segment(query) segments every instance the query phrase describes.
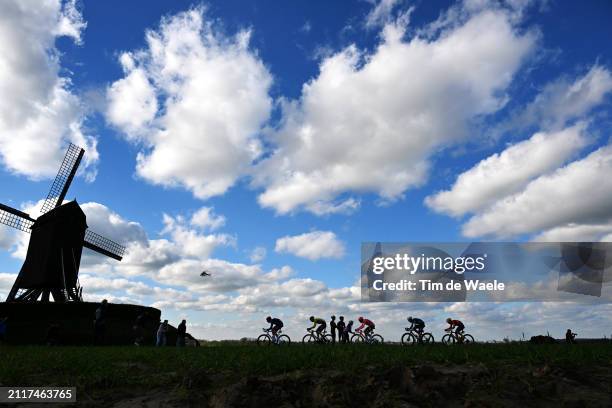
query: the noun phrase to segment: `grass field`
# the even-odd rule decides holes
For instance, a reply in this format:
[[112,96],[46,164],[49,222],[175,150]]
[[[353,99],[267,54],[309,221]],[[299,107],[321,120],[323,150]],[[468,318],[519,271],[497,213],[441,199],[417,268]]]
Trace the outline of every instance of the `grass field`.
[[449,346],[438,345],[411,347],[354,345],[348,346],[292,345],[288,347],[259,347],[255,345],[220,344],[196,348],[110,347],[72,347],[6,346],[0,347],[0,382],[4,385],[70,385],[89,389],[97,387],[132,386],[145,387],[175,384],[184,379],[206,374],[223,373],[230,377],[248,375],[268,376],[288,373],[298,370],[319,370],[332,369],[336,371],[353,372],[363,367],[387,367],[428,363],[451,366],[482,364],[491,367],[507,364],[529,367],[548,365],[571,367],[576,366],[584,367],[595,366],[612,367],[612,343],[571,345],[564,344],[542,345],[533,345],[525,343],[503,344],[477,344],[466,346]]

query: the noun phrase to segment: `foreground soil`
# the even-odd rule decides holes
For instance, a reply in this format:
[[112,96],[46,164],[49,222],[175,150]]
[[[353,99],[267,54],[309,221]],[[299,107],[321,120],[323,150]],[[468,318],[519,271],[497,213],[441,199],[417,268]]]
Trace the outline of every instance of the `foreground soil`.
[[[612,344],[577,348],[554,346],[504,345],[448,348],[438,347],[408,349],[397,346],[336,348],[292,346],[288,349],[222,345],[192,350],[115,348],[31,348],[3,348],[0,366],[0,385],[76,385],[78,403],[65,406],[94,407],[353,407],[607,407],[612,406]],[[21,369],[11,365],[21,361]]]

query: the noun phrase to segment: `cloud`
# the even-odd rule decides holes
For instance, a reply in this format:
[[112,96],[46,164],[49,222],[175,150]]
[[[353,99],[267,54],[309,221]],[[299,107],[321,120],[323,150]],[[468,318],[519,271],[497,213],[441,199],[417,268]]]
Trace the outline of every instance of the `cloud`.
[[543,129],[560,129],[573,120],[581,118],[588,114],[596,107],[604,102],[606,98],[612,91],[612,75],[608,68],[595,64],[583,75],[572,79],[567,76],[562,77],[545,85],[532,102],[523,108],[512,114],[510,119],[498,127],[503,130],[525,129],[530,126],[535,125]]
[[121,241],[131,243],[145,243],[147,240],[146,234],[142,226],[138,223],[126,220],[118,214],[112,211],[105,205],[94,202],[89,202],[81,205],[82,210],[86,214],[88,227],[99,234],[115,241]]
[[586,145],[587,139],[585,132],[586,124],[580,123],[572,127],[555,132],[538,132],[528,139],[515,144],[498,153],[494,154],[483,160],[470,169],[459,175],[450,190],[442,191],[427,197],[425,201],[426,205],[438,212],[459,216],[480,210],[501,199],[519,191],[532,180],[559,167]]
[[15,231],[13,228],[0,224],[0,249],[8,250],[13,247],[16,243]]
[[260,246],[253,249],[250,254],[250,258],[251,262],[256,263],[258,263],[264,260],[267,254],[267,251],[265,247]]
[[61,37],[68,37],[78,44],[81,42],[81,33],[86,26],[73,1],[45,0],[8,0],[3,2],[0,20],[0,89],[3,96],[0,100],[0,160],[9,171],[36,179],[55,177],[69,141],[87,149],[81,170],[89,180],[95,177],[95,165],[98,160],[95,138],[84,133],[84,110],[79,99],[71,90],[70,77],[61,75],[61,55],[55,46],[55,41]]
[[612,241],[612,220],[598,224],[582,224],[570,223],[566,225],[552,228],[542,232],[532,239],[533,241],[544,242],[595,242],[599,241],[608,242]]
[[184,256],[191,256],[201,258],[207,258],[218,245],[236,245],[236,238],[228,234],[203,234],[191,227],[194,225],[188,225],[183,217],[174,217],[164,214],[163,221],[165,226],[163,232],[169,235],[174,242],[181,245],[182,249],[181,251]]
[[612,218],[612,179],[601,175],[612,174],[612,146],[608,145],[600,148],[583,158],[558,169],[552,173],[544,175],[532,181],[521,191],[496,202],[489,208],[474,216],[463,226],[462,231],[465,236],[470,237],[489,235],[504,237],[533,233],[538,231],[578,224],[595,225],[609,222]]
[[192,215],[191,220],[191,224],[195,226],[199,227],[203,229],[215,230],[225,225],[226,220],[224,216],[216,215],[212,207],[202,207]]
[[366,27],[371,28],[384,25],[388,23],[391,19],[392,14],[393,10],[402,0],[375,0],[370,2],[372,2],[374,6],[371,10],[366,17]]
[[464,23],[442,30],[435,38],[417,37],[404,41],[406,20],[400,19],[384,26],[381,41],[371,53],[358,49],[354,44],[324,59],[320,62],[319,75],[304,85],[299,100],[282,100],[282,123],[267,135],[274,151],[256,167],[253,185],[264,189],[257,199],[263,207],[272,208],[282,215],[302,208],[318,214],[344,206],[344,194],[374,192],[384,201],[399,200],[407,189],[421,185],[426,181],[430,167],[430,155],[437,150],[465,139],[468,134],[469,122],[477,117],[498,111],[506,102],[506,89],[537,41],[537,35],[531,32],[521,32],[515,28],[508,12],[500,9],[487,9],[471,15]]
[[108,88],[107,120],[122,131],[125,138],[143,147],[137,158],[137,174],[151,183],[173,187],[180,186],[192,191],[196,197],[203,199],[222,194],[247,172],[252,162],[260,156],[262,148],[257,134],[270,115],[272,103],[268,93],[273,78],[254,51],[249,49],[250,32],[246,30],[227,37],[210,21],[206,20],[203,8],[196,8],[162,19],[159,29],[146,31],[147,48],[121,54],[120,61],[126,75]]
[[311,260],[317,260],[323,258],[343,258],[345,251],[345,245],[336,236],[333,232],[327,231],[315,231],[294,236],[287,236],[280,238],[276,241],[275,251],[289,253]]

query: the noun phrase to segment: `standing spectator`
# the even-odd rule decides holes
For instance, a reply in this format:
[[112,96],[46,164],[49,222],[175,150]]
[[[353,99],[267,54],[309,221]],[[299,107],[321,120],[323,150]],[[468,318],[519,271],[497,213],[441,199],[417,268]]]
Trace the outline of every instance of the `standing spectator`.
[[2,317],[4,318],[0,318],[0,343],[6,341],[7,324],[8,318],[6,317]]
[[185,345],[186,325],[186,321],[187,320],[183,319],[177,328],[177,335],[176,346],[179,347],[184,347]]
[[353,322],[351,319],[346,326],[344,330],[343,336],[346,343],[349,343],[349,334],[352,334],[353,332],[352,330],[353,326]]
[[100,305],[96,310],[95,314],[94,327],[94,344],[99,345],[103,345],[105,341],[107,307],[108,303],[107,299],[103,299]]
[[145,315],[144,313],[140,313],[137,317],[134,324],[133,328],[134,332],[134,336],[135,340],[134,345],[139,346],[143,344],[144,340],[144,329]]
[[337,329],[336,316],[334,315],[331,316],[330,326],[332,339],[332,343],[335,344],[336,340],[336,331]]
[[56,323],[51,323],[47,332],[45,343],[49,346],[56,346],[60,344],[61,344],[61,340],[60,325]]
[[164,322],[160,324],[158,329],[157,332],[157,339],[156,346],[166,346],[167,341],[168,321],[169,320],[164,320]]
[[574,333],[570,330],[572,329],[567,329],[565,337],[566,339],[566,343],[569,344],[575,344],[575,338],[577,335],[577,333]]
[[344,330],[346,326],[346,324],[344,321],[344,316],[340,316],[337,325],[338,337],[338,341],[341,343],[345,343],[344,338]]

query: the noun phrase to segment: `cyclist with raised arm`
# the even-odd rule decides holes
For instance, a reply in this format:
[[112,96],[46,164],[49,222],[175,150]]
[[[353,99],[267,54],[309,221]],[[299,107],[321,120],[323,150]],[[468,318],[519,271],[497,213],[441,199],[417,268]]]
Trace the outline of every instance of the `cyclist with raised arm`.
[[367,339],[371,333],[375,328],[375,323],[370,320],[366,318],[362,317],[359,317],[358,320],[361,324],[356,330],[357,331],[361,331],[365,326],[364,334],[366,338]]
[[282,320],[269,316],[265,319],[270,325],[270,326],[267,330],[272,332],[272,338],[273,342],[277,342],[277,332],[282,328],[284,324],[283,324]]
[[422,319],[411,316],[407,318],[408,322],[411,323],[411,326],[406,328],[406,331],[410,331],[412,330],[416,331],[419,335],[420,336],[422,335],[425,327],[425,323]]
[[455,333],[460,341],[462,341],[463,337],[463,332],[465,328],[465,325],[459,320],[455,320],[450,317],[446,319],[446,321],[449,325],[449,327],[444,331],[452,332],[453,328],[455,329]]
[[310,316],[309,320],[313,323],[313,326],[312,326],[306,330],[312,331],[317,325],[319,325],[316,330],[318,337],[321,338],[323,330],[327,329],[326,328],[326,322],[324,319],[315,317],[316,316]]

